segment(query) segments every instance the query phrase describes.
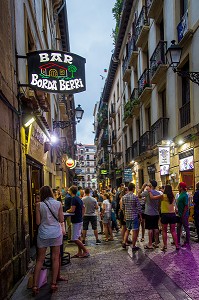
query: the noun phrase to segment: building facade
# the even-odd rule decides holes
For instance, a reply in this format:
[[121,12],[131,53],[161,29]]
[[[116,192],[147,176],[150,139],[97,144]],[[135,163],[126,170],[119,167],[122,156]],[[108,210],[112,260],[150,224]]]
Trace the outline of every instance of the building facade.
[[92,189],[93,190],[97,189],[97,183],[96,164],[96,160],[95,156],[96,150],[96,146],[94,145],[81,144],[77,144],[77,154],[76,152],[77,165],[75,169],[75,173],[76,173],[74,184],[77,184],[78,186],[82,186],[82,188],[88,187]]
[[[197,71],[199,67],[199,61],[197,57],[197,47],[199,35],[198,29],[199,19],[196,12],[199,7],[199,3],[195,1],[184,0],[180,1],[160,1],[152,0],[142,1],[124,0],[121,13],[119,31],[114,50],[110,63],[107,80],[104,87],[101,101],[108,104],[108,123],[109,141],[112,147],[112,151],[109,155],[109,163],[115,158],[115,170],[111,170],[109,175],[112,180],[112,185],[117,185],[116,176],[116,170],[122,169],[122,180],[126,179],[124,173],[131,171],[133,180],[139,188],[146,181],[155,178],[160,186],[170,182],[176,192],[179,180],[185,181],[191,191],[199,178],[198,169],[198,128],[199,118],[197,112],[198,85],[185,77],[178,76],[168,64],[165,54],[173,39],[183,48],[179,69],[185,71]],[[118,158],[117,152],[123,152]]]
[[[0,134],[2,142],[0,148],[1,171],[0,178],[0,186],[2,199],[0,207],[0,299],[5,299],[20,280],[26,273],[31,254],[30,249],[35,243],[36,234],[35,211],[35,196],[42,185],[59,186],[72,184],[74,171],[68,169],[65,164],[68,157],[75,157],[75,151],[74,142],[76,138],[76,131],[75,122],[70,123],[68,127],[62,129],[53,125],[55,121],[74,121],[74,99],[73,95],[45,93],[41,91],[30,89],[28,82],[26,54],[34,51],[50,49],[70,52],[66,6],[66,2],[61,0],[47,1],[21,1],[1,1],[0,8],[0,38],[1,42],[0,59],[1,64],[0,77]],[[56,135],[57,143],[52,142],[51,135]],[[28,125],[28,118],[33,118],[33,123]]]

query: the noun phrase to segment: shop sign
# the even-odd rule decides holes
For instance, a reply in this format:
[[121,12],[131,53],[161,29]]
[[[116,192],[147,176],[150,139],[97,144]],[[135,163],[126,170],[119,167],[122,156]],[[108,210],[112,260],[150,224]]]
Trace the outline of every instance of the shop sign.
[[131,182],[132,180],[132,169],[131,168],[127,168],[125,169],[124,170],[124,182]]
[[164,147],[159,147],[159,163],[160,167],[162,165],[169,165],[170,163],[170,147],[168,146]]
[[108,170],[104,169],[103,169],[101,170],[100,171],[101,175],[107,175],[108,174]]
[[169,173],[169,171],[170,165],[164,165],[160,166],[160,175],[162,176],[170,174]]
[[73,158],[68,158],[65,163],[68,168],[72,169],[76,167],[76,160],[71,159]]
[[28,75],[29,85],[32,89],[41,90],[46,92],[71,94],[81,92],[86,90],[85,75],[85,64],[86,60],[82,57],[73,53],[64,52],[60,51],[45,50],[39,51],[31,52],[27,54],[28,68]]
[[193,156],[188,156],[190,157],[187,157],[180,159],[180,168],[179,166],[180,171],[183,171],[190,170],[194,169]]

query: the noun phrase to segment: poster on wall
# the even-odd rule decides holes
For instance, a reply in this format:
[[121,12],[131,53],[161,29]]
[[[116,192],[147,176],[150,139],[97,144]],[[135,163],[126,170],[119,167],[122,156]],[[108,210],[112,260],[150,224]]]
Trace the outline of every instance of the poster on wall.
[[28,71],[28,77],[29,85],[32,89],[41,90],[45,92],[72,94],[81,92],[86,90],[85,75],[85,64],[86,60],[82,57],[73,53],[66,52],[54,50],[43,50],[41,51],[36,51],[28,53],[27,52]]
[[159,147],[159,163],[160,167],[162,165],[170,165],[170,147],[168,146],[164,147]]
[[187,157],[180,159],[180,171],[183,171],[190,170],[194,169],[193,156],[188,156],[190,157]]

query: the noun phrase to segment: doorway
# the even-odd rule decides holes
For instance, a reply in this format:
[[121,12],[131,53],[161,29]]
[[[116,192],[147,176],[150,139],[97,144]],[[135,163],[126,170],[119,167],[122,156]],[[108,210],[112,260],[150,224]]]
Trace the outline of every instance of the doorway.
[[36,217],[35,207],[36,201],[36,196],[39,191],[39,190],[43,184],[43,166],[38,162],[27,156],[26,162],[27,174],[27,187],[28,207],[28,216],[29,226],[30,242],[30,246],[32,246],[36,244],[37,225],[35,221]]

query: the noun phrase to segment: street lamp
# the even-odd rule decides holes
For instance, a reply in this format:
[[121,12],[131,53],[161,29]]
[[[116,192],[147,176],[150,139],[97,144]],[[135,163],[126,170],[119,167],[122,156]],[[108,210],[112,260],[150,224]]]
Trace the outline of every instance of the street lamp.
[[122,152],[113,152],[112,149],[112,145],[110,144],[107,145],[107,150],[109,154],[113,154],[114,156],[119,157],[121,156]]
[[55,128],[59,128],[63,129],[71,125],[77,125],[75,124],[79,123],[83,116],[84,112],[84,111],[81,107],[81,105],[77,105],[79,106],[75,109],[75,116],[77,121],[53,121],[53,131]]
[[167,49],[166,54],[167,61],[172,68],[175,73],[182,77],[186,77],[193,82],[199,85],[199,72],[191,72],[179,69],[178,66],[180,62],[182,53],[182,47],[179,47],[181,46],[175,44],[175,40],[172,40],[171,42],[171,46]]

